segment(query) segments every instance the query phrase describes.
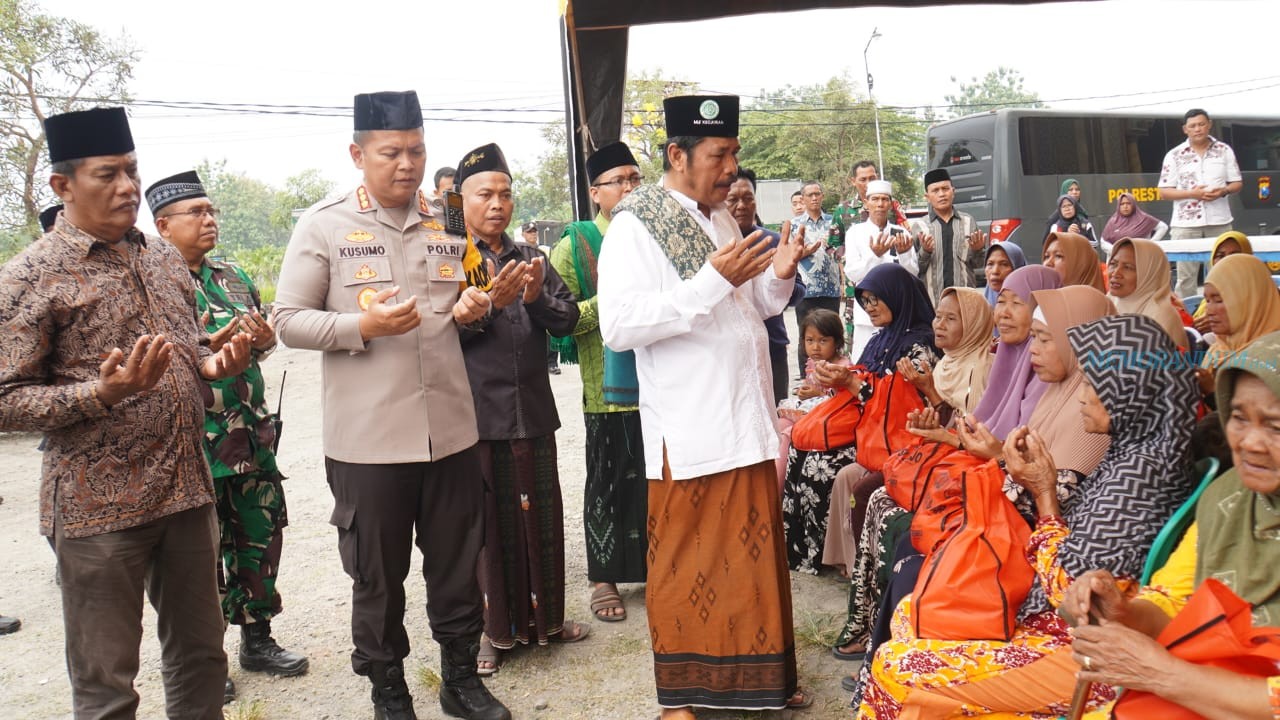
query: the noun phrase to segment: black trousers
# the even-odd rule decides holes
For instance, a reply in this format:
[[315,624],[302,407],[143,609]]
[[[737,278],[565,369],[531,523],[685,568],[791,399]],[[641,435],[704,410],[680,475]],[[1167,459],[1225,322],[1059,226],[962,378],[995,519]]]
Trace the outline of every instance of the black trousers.
[[826,309],[840,314],[840,297],[814,297],[812,298],[804,298],[795,305],[795,315],[798,333],[797,348],[798,370],[800,378],[804,378],[807,355],[804,344],[803,332],[800,328],[800,324],[808,313],[816,309]]
[[352,578],[352,668],[357,674],[368,675],[371,663],[400,663],[411,651],[403,621],[405,606],[404,582],[407,578],[414,542],[425,556],[422,571],[428,594],[427,614],[433,637],[438,642],[478,636],[483,626],[483,600],[477,580],[477,559],[483,543],[483,491],[477,448],[472,448],[433,462],[376,465],[347,463],[326,458],[326,470],[335,505],[330,522],[338,528],[339,552],[345,572]]

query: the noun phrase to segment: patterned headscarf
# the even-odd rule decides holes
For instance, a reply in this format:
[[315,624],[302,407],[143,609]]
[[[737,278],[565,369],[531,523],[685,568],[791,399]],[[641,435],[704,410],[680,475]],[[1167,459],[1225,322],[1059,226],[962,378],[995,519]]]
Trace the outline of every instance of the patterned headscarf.
[[934,311],[921,280],[897,263],[886,263],[873,267],[856,287],[856,294],[859,301],[864,292],[869,292],[886,305],[892,313],[890,325],[881,328],[870,338],[858,362],[874,373],[891,372],[899,359],[906,356],[914,344],[933,348],[932,322],[934,318]]
[[[973,413],[976,418],[985,424],[993,435],[1002,440],[1016,427],[1027,423],[1039,399],[1047,386],[1036,377],[1030,362],[1030,333],[1027,338],[1015,346],[1001,341],[997,347],[986,390]],[[1034,308],[1033,291],[1053,289],[1061,286],[1061,277],[1051,269],[1038,265],[1032,265],[1013,272],[1006,279],[1001,293],[1012,293]]]
[[[1117,315],[1067,329],[1068,337],[1084,374],[1110,416],[1111,444],[1095,472],[1081,484],[1078,502],[1064,515],[1069,533],[1058,548],[1060,567],[1074,578],[1091,569],[1106,569],[1118,577],[1138,577],[1148,550],[1159,530],[1192,489],[1189,449],[1198,394],[1193,371],[1158,323],[1143,315]],[[1040,583],[1036,583],[1023,606],[1022,616],[1048,609],[1049,604]]]

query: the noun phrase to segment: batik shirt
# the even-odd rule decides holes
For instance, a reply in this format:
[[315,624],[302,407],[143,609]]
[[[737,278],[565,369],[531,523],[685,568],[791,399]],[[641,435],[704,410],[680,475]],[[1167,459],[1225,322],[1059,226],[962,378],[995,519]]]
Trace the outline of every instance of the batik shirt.
[[[1158,184],[1159,188],[1174,188],[1180,190],[1190,190],[1200,186],[1219,188],[1243,178],[1231,146],[1209,136],[1210,144],[1203,155],[1196,152],[1187,140],[1168,152],[1164,160]],[[1229,203],[1229,195],[1210,201],[1203,201],[1192,198],[1174,201],[1170,227],[1195,227],[1230,224],[1233,219]]]
[[[273,473],[277,468],[273,451],[276,430],[265,400],[265,384],[259,362],[274,346],[266,352],[253,351],[249,367],[240,375],[206,383],[212,394],[212,404],[207,408],[204,421],[204,450],[214,477],[225,477],[259,471]],[[190,273],[195,283],[197,307],[201,318],[205,318],[204,330],[211,335],[224,328],[239,316],[261,310],[260,296],[248,275],[240,268],[227,263],[212,261],[206,258],[197,272]]]
[[817,220],[806,214],[800,215],[790,221],[792,225],[791,232],[796,233],[801,227],[805,228],[805,240],[807,244],[819,240],[823,241],[817,252],[810,256],[801,260],[799,264],[799,274],[805,286],[805,298],[838,297],[843,296],[844,284],[841,275],[841,256],[838,246],[832,246],[830,235],[832,215],[823,212]]
[[[0,326],[4,332],[4,352],[0,354],[0,431],[44,432],[46,441],[40,489],[40,533],[52,537],[56,519],[66,538],[82,538],[136,527],[213,501],[212,480],[197,441],[204,412],[199,366],[210,354],[196,321],[195,302],[184,260],[170,244],[131,229],[120,242],[125,253],[72,225],[62,213],[51,230],[0,269]],[[99,367],[114,347],[128,355],[141,335],[162,335],[173,344],[170,363],[154,387],[132,394],[109,407],[97,397]]]

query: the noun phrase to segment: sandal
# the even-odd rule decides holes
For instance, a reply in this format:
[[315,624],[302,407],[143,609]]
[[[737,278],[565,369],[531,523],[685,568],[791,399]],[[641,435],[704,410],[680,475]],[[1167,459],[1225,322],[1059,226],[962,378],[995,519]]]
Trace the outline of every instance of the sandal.
[[[486,677],[494,675],[499,670],[501,663],[501,654],[499,650],[493,646],[487,637],[481,636],[479,651],[477,657],[477,673],[479,676]],[[488,667],[481,666],[481,663],[489,663]]]
[[[591,594],[590,603],[590,609],[597,619],[606,622],[620,622],[626,619],[627,615],[624,603],[615,586],[608,584],[600,584],[595,587]],[[622,610],[621,614],[603,613],[601,612],[616,609]]]
[[798,687],[793,695],[787,701],[785,707],[788,709],[806,709],[813,705],[815,697],[803,689]]
[[589,636],[591,628],[587,625],[571,620],[564,620],[561,632],[549,637],[551,642],[566,644],[579,642]]
[[865,659],[866,653],[866,649],[846,652],[841,649],[842,646],[836,646],[831,648],[831,653],[836,659],[844,661],[857,661]]

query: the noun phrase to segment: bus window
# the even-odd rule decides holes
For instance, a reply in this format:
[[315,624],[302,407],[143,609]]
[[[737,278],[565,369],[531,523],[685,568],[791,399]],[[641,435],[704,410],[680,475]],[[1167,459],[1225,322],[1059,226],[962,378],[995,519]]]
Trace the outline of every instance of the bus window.
[[1168,141],[1168,122],[1153,118],[1034,116],[1018,118],[1019,143],[1023,175],[1053,175],[1070,177],[1099,174],[1158,173],[1165,154],[1171,145]]
[[1265,125],[1245,124],[1236,120],[1230,124],[1230,143],[1234,151],[1240,168],[1244,172],[1257,171],[1280,171],[1280,125],[1273,124]]

